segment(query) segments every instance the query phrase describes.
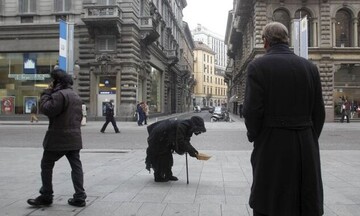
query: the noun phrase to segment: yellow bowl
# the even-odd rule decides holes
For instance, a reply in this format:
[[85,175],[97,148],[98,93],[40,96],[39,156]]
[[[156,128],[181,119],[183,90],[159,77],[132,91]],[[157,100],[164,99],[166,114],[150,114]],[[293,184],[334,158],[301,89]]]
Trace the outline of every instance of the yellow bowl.
[[196,158],[199,160],[207,160],[211,158],[211,156],[203,153],[200,153],[196,155]]

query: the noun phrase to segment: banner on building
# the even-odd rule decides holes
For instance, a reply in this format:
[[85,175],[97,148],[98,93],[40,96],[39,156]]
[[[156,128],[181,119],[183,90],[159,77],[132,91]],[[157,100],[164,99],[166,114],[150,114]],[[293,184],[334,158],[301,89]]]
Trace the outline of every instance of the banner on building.
[[294,51],[295,54],[297,55],[305,58],[308,59],[308,21],[306,16],[302,19],[300,19],[294,20],[293,24],[292,35],[292,39]]
[[308,59],[308,23],[307,16],[305,16],[300,22],[300,56],[304,58]]
[[74,49],[73,51],[74,43],[74,24],[71,24],[66,22],[60,19],[59,28],[59,68],[65,71],[70,74],[73,74],[74,66]]

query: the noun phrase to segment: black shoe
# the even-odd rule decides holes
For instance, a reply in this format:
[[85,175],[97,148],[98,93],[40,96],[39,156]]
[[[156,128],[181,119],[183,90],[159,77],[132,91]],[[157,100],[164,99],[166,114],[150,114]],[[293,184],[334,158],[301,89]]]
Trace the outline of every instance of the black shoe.
[[102,133],[104,133],[104,131],[99,131]]
[[169,180],[170,179],[162,178],[155,178],[154,181],[157,182],[168,182]]
[[116,131],[115,133],[120,133],[120,131]]
[[68,200],[68,204],[74,206],[78,207],[82,207],[86,206],[86,201],[84,200],[71,198],[69,199]]
[[45,206],[50,206],[52,204],[53,200],[48,198],[45,198],[45,197],[41,195],[36,198],[34,199],[28,199],[27,202],[29,205],[38,207]]
[[168,179],[171,181],[178,181],[178,178],[175,176],[170,176]]

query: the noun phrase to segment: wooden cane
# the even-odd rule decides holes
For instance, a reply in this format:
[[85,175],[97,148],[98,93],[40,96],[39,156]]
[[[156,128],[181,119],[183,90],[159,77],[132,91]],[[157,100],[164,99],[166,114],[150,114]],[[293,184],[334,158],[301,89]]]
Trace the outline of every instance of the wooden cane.
[[188,160],[187,153],[185,154],[186,158],[186,170],[187,180],[187,184],[189,184],[189,180],[188,171]]

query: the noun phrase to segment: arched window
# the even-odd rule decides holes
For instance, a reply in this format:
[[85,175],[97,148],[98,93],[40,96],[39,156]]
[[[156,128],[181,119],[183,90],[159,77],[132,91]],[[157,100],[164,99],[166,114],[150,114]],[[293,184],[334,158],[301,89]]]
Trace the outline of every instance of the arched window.
[[310,47],[314,46],[314,42],[312,24],[312,18],[310,12],[305,9],[300,9],[296,11],[295,15],[295,19],[303,19],[301,18],[307,17],[308,21],[308,27],[307,25],[308,35],[308,46]]
[[348,11],[344,10],[345,9],[340,9],[336,14],[335,21],[336,19],[335,28],[336,47],[350,47],[351,45],[352,36],[351,35],[351,16]]
[[291,25],[290,19],[291,21],[289,13],[286,10],[282,9],[278,9],[274,11],[273,16],[273,21],[279,22],[286,26],[288,30],[289,34],[289,38],[291,39],[291,28],[290,23]]

